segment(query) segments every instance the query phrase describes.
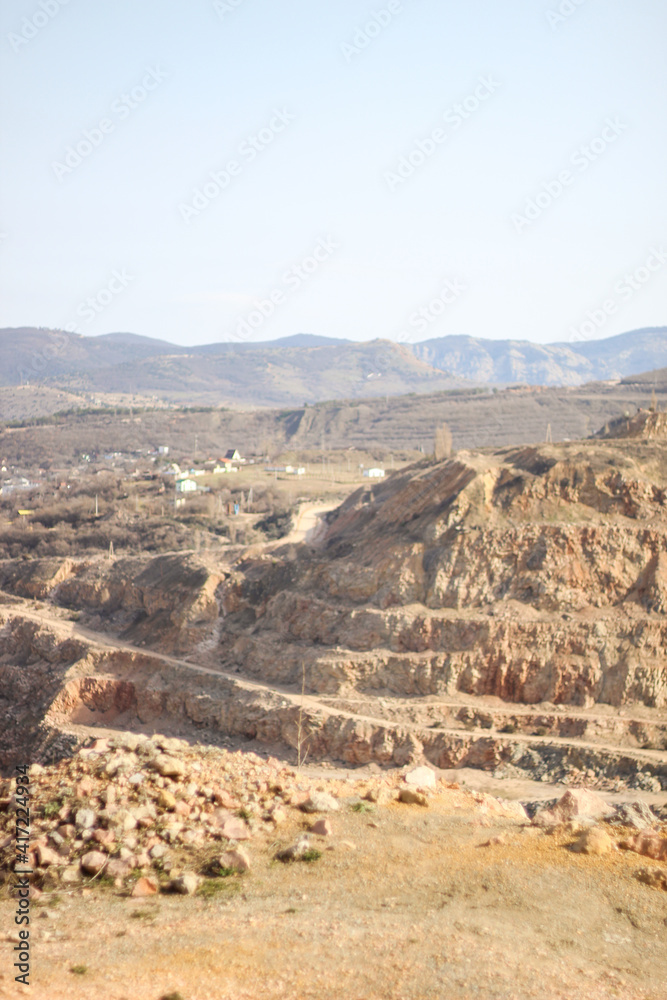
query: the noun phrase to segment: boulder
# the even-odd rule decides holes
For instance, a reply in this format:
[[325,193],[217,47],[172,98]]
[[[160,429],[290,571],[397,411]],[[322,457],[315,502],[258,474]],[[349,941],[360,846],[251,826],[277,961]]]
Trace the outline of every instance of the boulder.
[[595,792],[584,789],[567,790],[553,807],[538,810],[534,817],[533,822],[539,826],[553,826],[567,822],[575,817],[588,816],[596,818],[606,817],[614,811],[605,800]]
[[626,802],[616,805],[614,813],[610,818],[609,822],[615,825],[627,826],[639,830],[644,830],[649,829],[657,823],[657,818],[648,805],[642,799],[634,802]]
[[141,898],[151,896],[157,894],[159,890],[159,884],[156,878],[149,877],[142,877],[135,883],[130,896],[137,898]]
[[405,774],[405,781],[407,785],[418,788],[422,788],[435,789],[437,784],[437,778],[435,772],[429,767],[425,766],[421,766],[410,771]]
[[249,855],[241,848],[227,851],[218,859],[222,869],[231,869],[238,872],[245,872],[251,868]]
[[332,830],[329,819],[324,818],[317,821],[309,827],[309,832],[319,836],[331,836]]
[[638,869],[635,873],[635,877],[643,883],[652,887],[667,891],[667,872],[661,869],[655,868]]
[[338,811],[340,808],[339,801],[328,793],[315,791],[311,794],[307,800],[300,805],[301,810],[306,813],[329,812]]
[[667,861],[667,838],[656,831],[642,831],[634,836],[626,839],[620,842],[620,846],[624,849],[633,851],[644,856],[661,861]]
[[38,866],[45,867],[56,864],[62,863],[64,859],[56,851],[41,843],[39,843],[34,848]]
[[109,860],[107,855],[99,851],[90,851],[81,858],[80,864],[82,871],[90,875],[97,875],[105,868]]
[[399,799],[402,803],[412,805],[412,804],[424,807],[428,807],[428,800],[424,794],[418,791],[404,787],[399,794]]
[[170,881],[169,886],[170,891],[183,895],[194,895],[200,883],[200,879],[195,873],[185,873]]
[[251,838],[251,833],[245,822],[234,817],[230,817],[229,819],[225,820],[220,830],[222,836],[229,840],[247,840]]
[[186,767],[183,761],[178,758],[168,755],[162,754],[153,761],[153,767],[161,776],[174,778],[178,779],[184,776],[186,772]]
[[95,811],[91,809],[81,808],[75,813],[75,823],[76,829],[80,830],[91,829],[95,826],[97,818]]
[[571,850],[577,853],[598,856],[610,853],[615,847],[614,841],[604,830],[598,827],[593,827],[581,832],[578,838],[571,846]]

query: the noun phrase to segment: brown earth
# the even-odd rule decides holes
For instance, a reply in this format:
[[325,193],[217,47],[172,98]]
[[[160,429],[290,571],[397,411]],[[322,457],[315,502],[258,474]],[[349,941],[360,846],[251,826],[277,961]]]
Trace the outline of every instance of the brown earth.
[[[278,545],[104,559],[6,560],[0,563],[0,762],[5,774],[25,759],[50,765],[36,772],[35,838],[46,838],[85,804],[101,811],[108,787],[77,785],[89,775],[112,786],[138,808],[170,791],[193,826],[187,839],[160,813],[154,821],[158,838],[179,849],[170,877],[202,865],[192,845],[222,849],[212,820],[217,792],[148,774],[91,771],[79,749],[92,735],[127,730],[145,734],[194,771],[197,757],[229,786],[235,817],[250,825],[251,871],[184,898],[161,892],[148,902],[127,896],[136,877],[153,869],[136,855],[131,874],[100,890],[75,879],[71,889],[41,865],[37,879],[49,917],[35,919],[35,982],[39,997],[236,998],[419,997],[663,1000],[667,996],[665,863],[660,829],[667,798],[667,634],[667,452],[661,423],[647,413],[620,437],[469,453],[438,463],[423,461],[357,491],[316,526],[312,517]],[[453,769],[477,769],[480,786],[526,802],[528,810],[568,788],[601,788],[609,802],[645,798],[652,856],[639,858],[632,835],[602,818],[588,839],[587,822],[544,832],[512,808],[449,786]],[[331,791],[342,803],[313,862],[282,865],[274,859],[311,821],[297,807],[317,789]],[[442,780],[423,805],[395,801],[407,768],[427,762]],[[87,847],[80,833],[61,862],[75,868]],[[270,816],[274,784],[287,812],[279,825]],[[383,785],[391,794],[369,808],[359,796]],[[11,829],[11,798],[0,798],[5,828]],[[104,846],[110,816],[96,820]],[[13,906],[6,897],[0,912],[10,920]],[[65,818],[46,808],[56,798]],[[279,759],[261,764],[259,750]]]
[[[665,865],[627,849],[627,830],[599,819],[595,829],[610,847],[601,855],[576,853],[576,821],[545,828],[531,824],[512,804],[435,779],[436,787],[422,796],[425,805],[408,805],[396,799],[412,774],[360,768],[353,774],[304,768],[291,771],[274,758],[193,748],[159,735],[143,743],[131,734],[120,734],[108,749],[98,743],[61,764],[30,774],[34,851],[57,829],[65,835],[42,864],[35,865],[35,898],[31,906],[32,995],[40,999],[153,1000],[178,993],[187,1000],[365,997],[416,1000],[427,997],[576,1000],[663,1000],[667,986],[667,895],[647,884]],[[327,818],[330,834],[310,834],[311,863],[279,864],[275,856],[318,820],[300,807],[320,790],[333,794],[338,806]],[[241,876],[215,870],[214,859],[223,856],[229,840],[214,805],[238,806],[250,870]],[[98,877],[79,873],[92,843],[119,873],[119,850],[130,856],[128,874]],[[7,971],[17,932],[9,929],[0,939],[0,996],[22,996]],[[200,884],[195,896],[176,896],[168,891],[173,879],[188,871]],[[120,808],[142,817],[139,827],[124,834],[114,818]],[[0,837],[14,828],[11,801],[0,796]],[[14,904],[9,882],[0,894],[3,927],[10,927]],[[172,779],[158,777],[160,759],[178,759],[183,773]],[[131,895],[148,876],[160,891],[148,896]],[[81,831],[80,810],[92,810],[87,842]],[[167,845],[153,864],[144,852],[157,843]],[[0,849],[0,872],[14,849]],[[61,825],[76,820],[78,840]]]

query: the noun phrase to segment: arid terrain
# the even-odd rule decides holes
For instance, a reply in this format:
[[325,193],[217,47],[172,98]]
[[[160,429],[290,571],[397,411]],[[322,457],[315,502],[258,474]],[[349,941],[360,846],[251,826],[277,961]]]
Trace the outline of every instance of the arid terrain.
[[[268,510],[249,515],[247,537],[147,549],[154,527],[131,548],[8,553],[0,563],[0,762],[7,777],[17,764],[32,763],[35,958],[33,996],[94,998],[421,997],[663,1000],[667,993],[667,634],[667,416],[645,409],[607,424],[597,436],[579,441],[458,451],[450,459],[403,462],[383,479],[337,484],[287,507],[290,519],[273,536],[257,526]],[[5,881],[0,913],[11,915],[12,785],[0,799]]]

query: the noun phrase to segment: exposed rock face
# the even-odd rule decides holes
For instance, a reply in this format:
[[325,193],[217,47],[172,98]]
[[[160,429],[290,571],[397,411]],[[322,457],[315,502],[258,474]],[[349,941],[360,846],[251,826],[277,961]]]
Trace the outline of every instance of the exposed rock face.
[[299,567],[247,565],[241,582],[229,580],[222,586],[222,603],[229,608],[221,650],[224,662],[264,678],[297,684],[304,664],[310,691],[381,691],[407,695],[462,691],[520,702],[591,703],[664,705],[667,698],[667,628],[663,615],[667,607],[667,495],[661,446],[649,443],[634,446],[632,458],[616,443],[509,449],[490,455],[460,455],[454,461],[410,467],[374,488],[372,500],[359,490],[333,514],[322,549]]
[[[76,609],[85,628],[57,635],[10,607],[2,608],[4,665],[0,674],[0,708],[14,736],[0,748],[0,763],[9,766],[8,748],[20,730],[44,750],[51,735],[67,724],[155,725],[173,718],[204,729],[307,749],[310,758],[332,756],[354,765],[373,761],[401,766],[424,758],[441,767],[525,768],[545,778],[595,768],[597,774],[620,775],[648,792],[667,781],[666,725],[646,712],[667,704],[667,451],[662,439],[640,437],[465,454],[441,463],[421,462],[353,495],[331,514],[318,546],[247,554],[223,568],[191,555],[56,565],[53,560],[0,564],[0,585],[20,598],[40,593],[59,608]],[[642,718],[557,713],[566,705],[586,711],[595,706],[641,705]],[[460,707],[462,696],[502,699],[502,709]],[[617,740],[618,750],[547,740]],[[541,706],[508,716],[507,704]],[[397,699],[411,699],[398,716]]]

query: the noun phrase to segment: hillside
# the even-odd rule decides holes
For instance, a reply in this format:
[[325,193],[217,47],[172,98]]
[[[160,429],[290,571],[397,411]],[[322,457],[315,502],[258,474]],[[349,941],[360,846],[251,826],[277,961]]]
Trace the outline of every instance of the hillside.
[[548,345],[453,336],[412,344],[398,344],[386,339],[360,343],[302,334],[272,342],[221,343],[184,347],[123,332],[94,337],[30,328],[0,331],[0,388],[28,384],[76,394],[137,394],[180,405],[293,406],[299,403],[435,392],[452,388],[488,384],[517,384],[571,387],[595,380],[615,380],[667,363],[667,327],[639,330],[602,340]]
[[413,348],[415,355],[431,365],[475,382],[502,383],[521,382],[531,384],[574,386],[589,381],[615,379],[667,363],[667,326],[636,330],[613,337],[591,341],[565,342],[542,345],[523,341],[481,339],[461,336],[450,336],[415,344]]
[[[0,915],[7,929],[0,938],[8,964],[18,942],[11,884],[19,787],[8,780],[16,765],[30,760],[29,900],[38,998],[175,1000],[179,997],[378,998],[664,1000],[667,977],[664,945],[667,759],[667,430],[663,412],[644,410],[586,441],[467,450],[446,461],[419,460],[376,482],[365,482],[308,529],[268,542],[205,544],[190,518],[188,548],[155,553],[138,542],[127,552],[85,549],[79,528],[74,549],[37,557],[29,544],[38,522],[18,526],[21,545],[0,563]],[[76,499],[65,489],[57,503],[71,517]],[[156,414],[185,421],[213,414]],[[118,504],[106,524],[128,518]],[[41,428],[7,434],[17,440]]]
[[[73,461],[79,453],[136,452],[167,444],[176,460],[192,458],[195,436],[202,456],[217,456],[233,445],[246,455],[316,452],[345,451],[349,449],[372,453],[378,461],[403,451],[407,457],[420,451],[431,452],[435,427],[444,420],[452,429],[454,448],[500,447],[505,445],[544,441],[549,430],[554,441],[587,437],[618,417],[650,406],[654,387],[651,382],[628,385],[592,384],[570,389],[528,388],[490,391],[480,389],[335,401],[304,407],[244,411],[230,408],[189,412],[175,408],[114,415],[113,411],[63,415],[44,425],[0,430],[0,456],[11,465],[26,467]],[[667,407],[667,385],[655,393],[661,409]],[[26,414],[27,403],[21,400],[21,416]]]

